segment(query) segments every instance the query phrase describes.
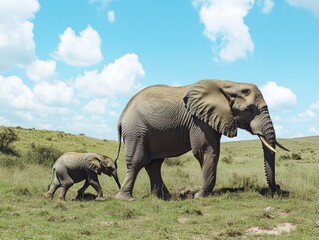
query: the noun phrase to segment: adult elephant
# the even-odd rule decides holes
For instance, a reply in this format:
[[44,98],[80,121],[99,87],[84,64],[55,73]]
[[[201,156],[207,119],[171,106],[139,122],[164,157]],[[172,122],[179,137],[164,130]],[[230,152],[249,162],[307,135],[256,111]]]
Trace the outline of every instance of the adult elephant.
[[117,160],[119,155],[122,137],[125,144],[127,169],[126,177],[116,199],[132,200],[132,191],[137,175],[144,166],[150,179],[152,193],[163,199],[169,199],[170,195],[163,181],[161,174],[161,166],[165,158],[178,156],[192,150],[193,154],[199,162],[202,170],[203,182],[201,190],[196,194],[195,198],[208,196],[213,189],[216,181],[217,166],[220,153],[220,143],[221,135],[236,137],[238,128],[245,129],[254,135],[258,135],[261,140],[264,153],[265,172],[268,185],[273,193],[281,190],[275,180],[275,146],[277,145],[287,150],[276,141],[274,126],[270,117],[267,105],[260,91],[255,84],[239,83],[229,81],[211,80],[203,80],[194,84],[180,87],[171,87],[163,85],[152,86],[142,90],[131,99],[122,113],[118,123],[119,145]]

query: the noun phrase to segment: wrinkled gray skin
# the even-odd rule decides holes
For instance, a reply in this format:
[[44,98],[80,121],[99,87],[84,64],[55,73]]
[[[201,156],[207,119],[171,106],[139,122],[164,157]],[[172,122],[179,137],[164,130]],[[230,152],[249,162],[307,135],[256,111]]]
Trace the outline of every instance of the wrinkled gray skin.
[[78,194],[76,199],[82,199],[85,191],[90,184],[98,193],[96,200],[104,200],[103,196],[103,192],[98,179],[98,175],[103,173],[109,176],[113,176],[120,189],[120,184],[117,175],[116,168],[113,162],[109,157],[102,155],[94,153],[84,153],[68,152],[59,157],[55,163],[52,168],[52,179],[51,183],[48,187],[49,189],[46,195],[47,198],[53,198],[54,194],[59,187],[63,187],[59,197],[61,200],[65,201],[65,197],[68,190],[73,184],[85,180],[85,182],[82,188],[78,190]]
[[272,193],[280,190],[275,180],[275,147],[277,143],[273,124],[269,114],[267,106],[259,89],[254,84],[238,83],[229,81],[209,80],[203,80],[191,85],[180,87],[171,87],[163,85],[153,86],[142,90],[131,99],[121,115],[118,123],[119,143],[120,152],[121,136],[125,144],[126,152],[127,173],[121,189],[116,199],[131,200],[133,187],[139,171],[144,167],[149,175],[152,193],[163,199],[170,199],[170,194],[163,181],[161,174],[161,166],[165,158],[178,156],[190,150],[199,162],[202,170],[203,182],[201,190],[196,194],[195,198],[208,196],[212,191],[216,182],[217,166],[220,153],[220,143],[221,135],[232,137],[237,136],[237,128],[245,129],[252,134],[257,135],[265,140],[263,144],[265,172],[267,181]]

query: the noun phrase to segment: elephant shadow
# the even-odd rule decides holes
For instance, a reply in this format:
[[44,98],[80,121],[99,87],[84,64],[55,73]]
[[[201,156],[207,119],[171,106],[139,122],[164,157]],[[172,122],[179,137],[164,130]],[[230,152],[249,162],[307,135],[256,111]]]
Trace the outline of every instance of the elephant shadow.
[[97,197],[97,195],[90,193],[84,193],[81,198],[77,197],[77,198],[72,199],[72,201],[94,201]]
[[[277,196],[283,198],[288,198],[291,192],[283,190],[279,190],[281,191],[273,194],[268,187],[254,189],[244,188],[246,187],[232,188],[225,187],[223,188],[215,189],[211,194],[211,196],[219,196],[231,193],[253,192],[256,192],[265,197],[272,197]],[[173,195],[173,198],[181,200],[184,200],[194,198],[194,197],[196,193],[201,188],[194,189],[190,188],[186,188],[186,189],[181,190],[177,193]]]

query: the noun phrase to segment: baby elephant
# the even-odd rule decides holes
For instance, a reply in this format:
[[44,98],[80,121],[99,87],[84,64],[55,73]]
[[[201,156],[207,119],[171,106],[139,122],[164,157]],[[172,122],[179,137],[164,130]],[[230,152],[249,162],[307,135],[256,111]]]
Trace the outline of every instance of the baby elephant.
[[102,155],[94,153],[82,153],[68,152],[59,157],[56,161],[52,168],[52,179],[50,184],[48,187],[48,191],[46,194],[46,198],[53,198],[54,194],[59,187],[63,187],[59,197],[61,200],[65,201],[65,197],[68,190],[73,184],[85,180],[85,182],[82,188],[78,190],[78,194],[76,199],[82,199],[85,191],[90,184],[98,193],[96,200],[104,200],[103,195],[102,189],[99,182],[97,175],[103,173],[109,176],[113,176],[119,188],[121,188],[118,178],[115,164],[113,162],[109,157]]

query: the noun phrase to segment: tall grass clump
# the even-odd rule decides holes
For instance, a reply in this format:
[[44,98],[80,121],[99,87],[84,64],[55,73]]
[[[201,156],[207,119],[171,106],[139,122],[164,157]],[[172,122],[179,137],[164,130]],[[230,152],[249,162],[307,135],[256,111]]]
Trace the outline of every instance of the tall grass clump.
[[18,135],[10,128],[5,128],[3,132],[0,133],[0,151],[5,154],[8,154],[18,156],[20,155],[13,145],[13,143],[19,139]]
[[256,175],[250,176],[240,176],[238,175],[239,174],[233,173],[231,178],[230,181],[232,185],[233,186],[237,188],[242,189],[246,191],[255,191],[260,189],[260,187],[258,185],[258,178]]
[[185,161],[182,161],[184,160],[178,157],[174,157],[176,158],[167,158],[164,160],[164,164],[168,166],[184,166]]
[[8,155],[0,155],[0,165],[1,167],[12,168],[17,168],[21,170],[25,168],[26,166],[22,158],[16,156]]
[[52,166],[58,157],[59,157],[64,153],[52,146],[37,145],[33,143],[31,145],[31,149],[28,151],[27,156],[28,162],[33,163],[39,164],[45,166]]

